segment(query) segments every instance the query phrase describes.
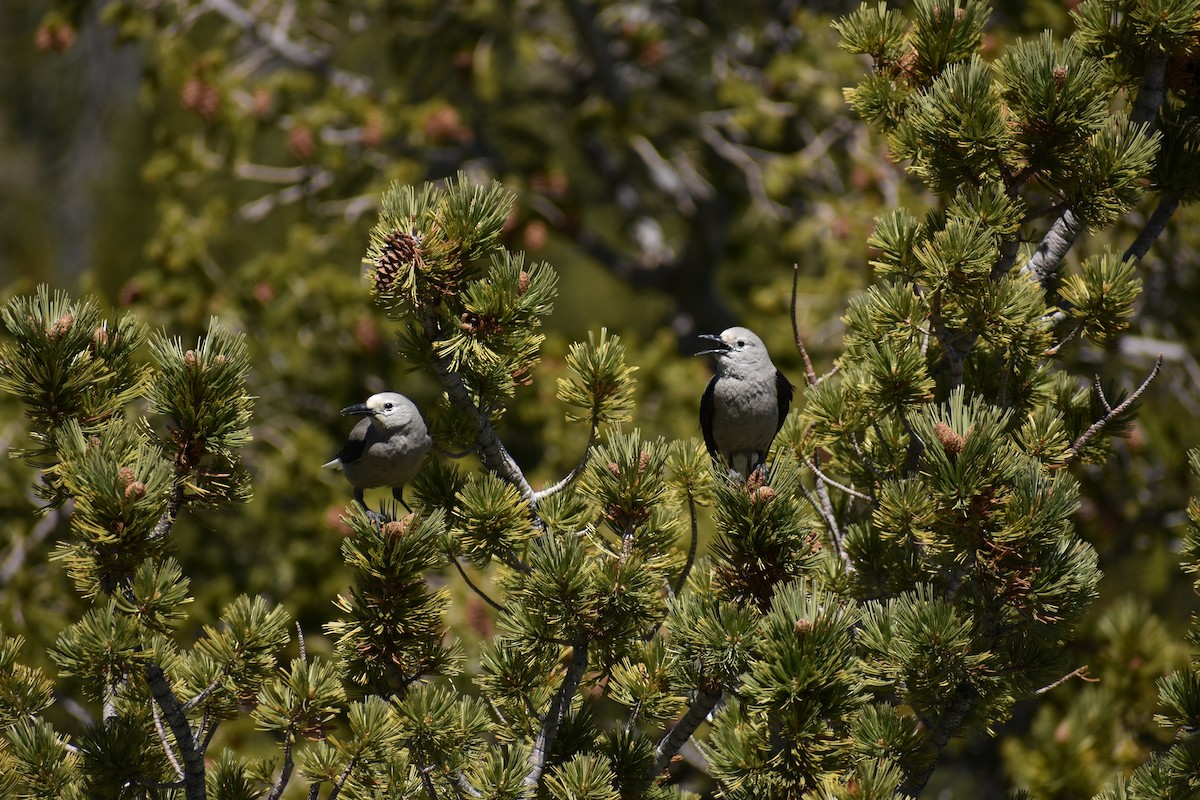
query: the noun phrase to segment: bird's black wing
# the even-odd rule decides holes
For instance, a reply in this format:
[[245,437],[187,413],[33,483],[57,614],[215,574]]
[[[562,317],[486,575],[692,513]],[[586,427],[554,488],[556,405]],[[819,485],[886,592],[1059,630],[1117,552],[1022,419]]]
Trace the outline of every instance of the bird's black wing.
[[370,418],[364,418],[355,425],[336,457],[344,464],[356,462],[362,455],[371,438],[372,424]]
[[710,454],[714,459],[718,458],[718,448],[713,435],[714,399],[715,386],[718,379],[715,375],[709,382],[701,398],[700,411],[700,421],[701,429],[706,446]]
[[777,400],[778,420],[776,432],[781,429],[788,414],[793,397],[794,391],[793,387],[781,371],[776,370],[776,386]]

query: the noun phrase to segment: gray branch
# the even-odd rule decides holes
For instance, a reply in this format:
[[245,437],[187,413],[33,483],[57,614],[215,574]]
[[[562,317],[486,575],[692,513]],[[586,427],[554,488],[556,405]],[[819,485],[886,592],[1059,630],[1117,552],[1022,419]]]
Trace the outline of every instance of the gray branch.
[[691,737],[699,726],[708,716],[719,701],[722,695],[720,690],[705,689],[698,692],[687,712],[670,731],[666,733],[658,745],[655,755],[655,773],[660,774],[667,769],[675,756],[683,746]]
[[1034,255],[1020,272],[1025,275],[1031,275],[1043,288],[1047,288],[1054,280],[1067,254],[1084,229],[1083,223],[1076,215],[1073,210],[1068,208],[1062,214],[1053,224],[1039,245]]
[[1178,197],[1171,195],[1161,195],[1159,202],[1139,234],[1122,256],[1122,261],[1127,261],[1132,258],[1139,260],[1144,257],[1153,243],[1163,232],[1172,216],[1181,204]]
[[537,786],[552,748],[559,727],[570,705],[580,681],[586,669],[588,654],[588,641],[584,632],[578,632],[572,646],[572,658],[562,682],[543,720],[542,725],[529,758],[529,771],[523,780],[523,786],[531,789]]
[[174,736],[183,764],[185,796],[187,800],[206,800],[205,764],[204,753],[193,740],[193,733],[181,703],[173,692],[162,669],[152,661],[145,666],[145,678],[152,694]]

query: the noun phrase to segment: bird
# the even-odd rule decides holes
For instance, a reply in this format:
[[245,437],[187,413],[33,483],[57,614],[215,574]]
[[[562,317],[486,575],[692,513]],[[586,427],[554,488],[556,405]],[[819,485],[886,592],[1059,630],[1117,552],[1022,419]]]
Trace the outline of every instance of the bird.
[[367,488],[392,487],[392,496],[411,512],[403,497],[403,488],[416,474],[433,443],[420,412],[410,399],[396,392],[384,392],[372,395],[364,402],[341,409],[341,416],[364,416],[353,428],[336,456],[322,466],[329,469],[341,470],[353,488],[355,500],[366,510],[363,491]]
[[700,403],[700,424],[707,449],[716,463],[724,463],[730,470],[746,478],[763,465],[773,439],[783,425],[793,397],[794,387],[773,363],[763,341],[746,327],[730,327],[719,335],[703,334],[699,337],[711,341],[717,346],[696,355],[716,355],[716,373],[707,385]]

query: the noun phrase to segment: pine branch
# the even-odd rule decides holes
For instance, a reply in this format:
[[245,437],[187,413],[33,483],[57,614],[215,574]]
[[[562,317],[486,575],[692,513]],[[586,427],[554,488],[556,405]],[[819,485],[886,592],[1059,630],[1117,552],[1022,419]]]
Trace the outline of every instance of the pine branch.
[[1032,275],[1043,288],[1047,288],[1052,282],[1068,252],[1084,229],[1083,223],[1069,207],[1053,224],[1039,245],[1034,255],[1022,269],[1022,274]]
[[536,788],[545,767],[545,763],[552,749],[558,730],[587,666],[588,640],[582,630],[576,636],[572,646],[573,650],[572,658],[562,682],[543,720],[542,725],[529,758],[529,771],[522,782],[523,786],[532,789]]
[[1151,128],[1155,127],[1159,111],[1165,97],[1165,74],[1168,58],[1167,53],[1156,45],[1154,51],[1147,55],[1144,67],[1142,86],[1130,115],[1130,120],[1135,124],[1149,124]]
[[961,683],[951,697],[947,706],[931,727],[930,741],[936,749],[936,756],[918,772],[910,774],[900,790],[910,797],[919,797],[936,768],[937,762],[945,747],[963,724],[977,696],[976,690],[967,683]]
[[205,800],[206,794],[204,751],[198,748],[192,738],[193,734],[182,705],[173,692],[162,669],[156,663],[148,662],[145,668],[145,679],[175,738],[183,763],[185,797],[189,800]]
[[[435,351],[432,357],[433,365],[450,402],[461,410],[470,413],[478,425],[474,444],[476,451],[487,469],[515,487],[524,499],[532,503],[535,494],[520,468],[504,446],[491,424],[489,416],[475,404],[459,372],[453,369],[448,358],[437,355]],[[424,332],[427,340],[431,345],[438,340],[437,320],[430,311],[424,318]]]
[[[327,800],[335,800],[343,787],[349,778],[354,768],[357,764],[360,754],[356,753],[350,760],[340,776],[334,783]],[[310,789],[310,797],[312,795]]]
[[1071,446],[1068,452],[1068,462],[1078,457],[1085,445],[1109,422],[1114,418],[1125,412],[1131,405],[1139,399],[1159,373],[1163,363],[1164,356],[1159,353],[1152,371],[1135,392],[1123,402],[1108,412],[1087,429]]
[[289,729],[285,735],[283,746],[283,762],[280,773],[273,786],[267,800],[279,800],[290,779],[294,765],[292,754],[293,738],[293,732]]
[[699,726],[708,716],[719,701],[722,695],[721,690],[703,689],[698,692],[687,712],[661,739],[656,749],[654,771],[656,776],[666,770],[678,752],[691,737]]
[[1143,228],[1133,242],[1122,256],[1122,261],[1133,259],[1139,260],[1144,257],[1155,240],[1162,234],[1171,218],[1180,205],[1180,199],[1173,195],[1163,195]]
[[687,496],[690,520],[691,539],[686,563],[673,589],[673,594],[677,596],[681,593],[686,583],[687,578],[694,563],[698,545],[698,522],[695,501],[690,488]]
[[185,490],[181,475],[177,475],[175,485],[168,500],[167,507],[152,531],[149,538],[153,540],[162,538],[168,535],[182,508],[185,503]]

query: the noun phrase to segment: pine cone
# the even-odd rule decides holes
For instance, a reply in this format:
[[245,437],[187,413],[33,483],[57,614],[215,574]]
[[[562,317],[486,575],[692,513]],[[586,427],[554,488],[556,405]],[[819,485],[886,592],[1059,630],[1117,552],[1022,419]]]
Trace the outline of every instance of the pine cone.
[[966,438],[956,433],[945,422],[939,422],[935,427],[935,434],[947,454],[954,458],[964,449]]
[[395,231],[388,236],[382,251],[376,263],[375,283],[377,291],[385,293],[391,290],[402,272],[419,259],[419,239],[412,234],[402,231]]

